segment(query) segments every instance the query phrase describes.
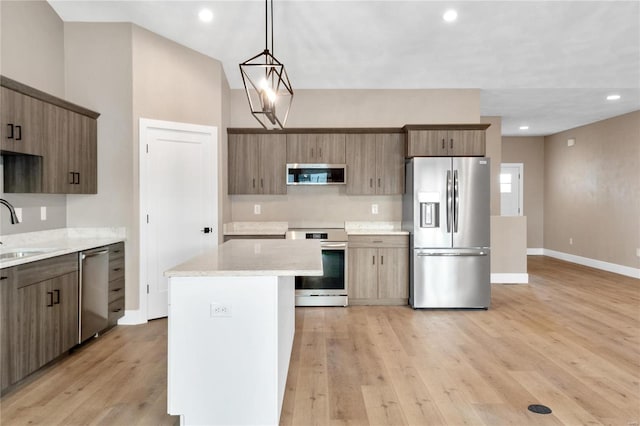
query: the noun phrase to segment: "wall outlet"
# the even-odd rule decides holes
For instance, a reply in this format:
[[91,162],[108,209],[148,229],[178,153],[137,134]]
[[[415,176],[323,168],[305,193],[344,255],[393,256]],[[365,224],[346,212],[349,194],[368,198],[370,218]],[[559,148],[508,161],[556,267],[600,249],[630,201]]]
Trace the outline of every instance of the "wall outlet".
[[46,206],[41,206],[40,211],[40,219],[41,221],[45,221],[47,218],[47,210]]
[[371,207],[371,213],[375,215],[377,215],[379,211],[378,208],[378,204],[372,204]]
[[259,204],[255,204],[254,207],[254,214],[256,215],[260,215],[261,213],[261,205]]
[[571,138],[567,140],[567,146],[570,147],[574,146],[576,142],[575,138]]
[[231,305],[228,304],[212,303],[210,305],[210,317],[231,317],[232,315],[232,310]]
[[573,238],[569,238],[569,244],[572,245],[573,245]]
[[22,215],[22,208],[17,207],[13,210],[15,210],[16,217],[17,217],[19,222],[22,223],[23,220]]

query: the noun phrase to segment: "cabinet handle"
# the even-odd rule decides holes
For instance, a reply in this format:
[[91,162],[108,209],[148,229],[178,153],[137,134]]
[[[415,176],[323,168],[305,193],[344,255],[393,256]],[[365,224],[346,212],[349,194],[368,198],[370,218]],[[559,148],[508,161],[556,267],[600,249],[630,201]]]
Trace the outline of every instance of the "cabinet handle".
[[321,158],[322,158],[322,148],[320,148],[318,149],[319,153],[318,157]]
[[453,139],[450,139],[450,147],[452,150],[453,146]]
[[445,147],[445,140],[443,137],[442,142],[442,148],[444,151]]
[[122,288],[116,288],[118,289],[113,289],[112,292],[118,292],[122,290]]
[[371,242],[376,243],[381,243],[384,241],[380,240],[374,240]]
[[380,189],[381,185],[381,178],[378,178],[378,186]]
[[69,172],[70,176],[70,179],[69,184],[74,184],[75,179],[74,178],[74,172]]
[[48,307],[52,307],[53,305],[53,292],[47,292],[48,297],[49,295],[49,300],[47,306]]
[[9,134],[7,138],[10,139],[14,139],[14,125],[12,124],[8,124],[9,130]]
[[260,187],[262,188],[264,187],[263,182],[263,178],[260,178]]
[[81,173],[77,172],[75,174],[77,177],[77,182],[75,179],[74,182],[76,184],[80,184],[80,174]]
[[253,178],[252,183],[252,187],[255,188],[255,178]]
[[311,156],[313,159],[314,155],[314,148],[311,148]]
[[381,265],[385,264],[384,263],[384,257],[385,256],[381,255]]
[[17,132],[17,136],[15,140],[18,141],[22,140],[21,133],[21,125],[17,125],[16,127],[15,125]]
[[113,270],[114,272],[117,271],[121,270],[121,269],[119,266],[118,268],[114,268]]
[[2,276],[1,275],[0,280],[4,280],[8,279],[8,276]]
[[56,298],[53,304],[60,304],[60,290],[58,289],[54,290],[54,291]]
[[118,308],[114,310],[112,310],[112,313],[116,313],[121,311],[122,309],[123,308]]
[[373,187],[373,178],[370,178],[370,187]]
[[375,256],[376,255],[372,256],[372,265],[375,265]]

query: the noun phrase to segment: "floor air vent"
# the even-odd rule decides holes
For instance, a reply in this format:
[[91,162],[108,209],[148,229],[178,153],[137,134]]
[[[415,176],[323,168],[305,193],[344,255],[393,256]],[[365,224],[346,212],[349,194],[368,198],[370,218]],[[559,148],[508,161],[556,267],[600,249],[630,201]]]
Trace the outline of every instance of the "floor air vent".
[[534,413],[539,414],[548,414],[552,413],[552,410],[548,407],[544,405],[537,404],[533,404],[528,406],[528,410]]

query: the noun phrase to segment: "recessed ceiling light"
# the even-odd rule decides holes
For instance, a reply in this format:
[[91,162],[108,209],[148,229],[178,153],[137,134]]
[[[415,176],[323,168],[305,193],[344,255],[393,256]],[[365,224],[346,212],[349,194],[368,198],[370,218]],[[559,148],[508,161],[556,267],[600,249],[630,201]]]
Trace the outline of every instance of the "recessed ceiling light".
[[456,10],[452,9],[448,10],[443,14],[443,19],[447,22],[454,22],[457,18],[458,15]]
[[606,99],[611,101],[612,100],[618,100],[622,97],[618,94],[607,95]]
[[200,10],[199,15],[198,13],[199,19],[203,22],[211,22],[213,19],[213,12],[209,9],[204,9]]
[[519,129],[522,130],[528,130],[529,128],[529,126],[527,125],[522,125],[524,126],[520,126]]

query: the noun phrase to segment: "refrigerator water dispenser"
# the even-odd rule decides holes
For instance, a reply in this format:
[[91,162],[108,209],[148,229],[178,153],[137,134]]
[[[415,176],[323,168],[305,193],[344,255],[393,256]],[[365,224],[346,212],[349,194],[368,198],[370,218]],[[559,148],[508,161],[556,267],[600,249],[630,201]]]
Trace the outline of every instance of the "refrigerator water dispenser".
[[439,227],[439,202],[420,202],[420,228],[435,228]]

